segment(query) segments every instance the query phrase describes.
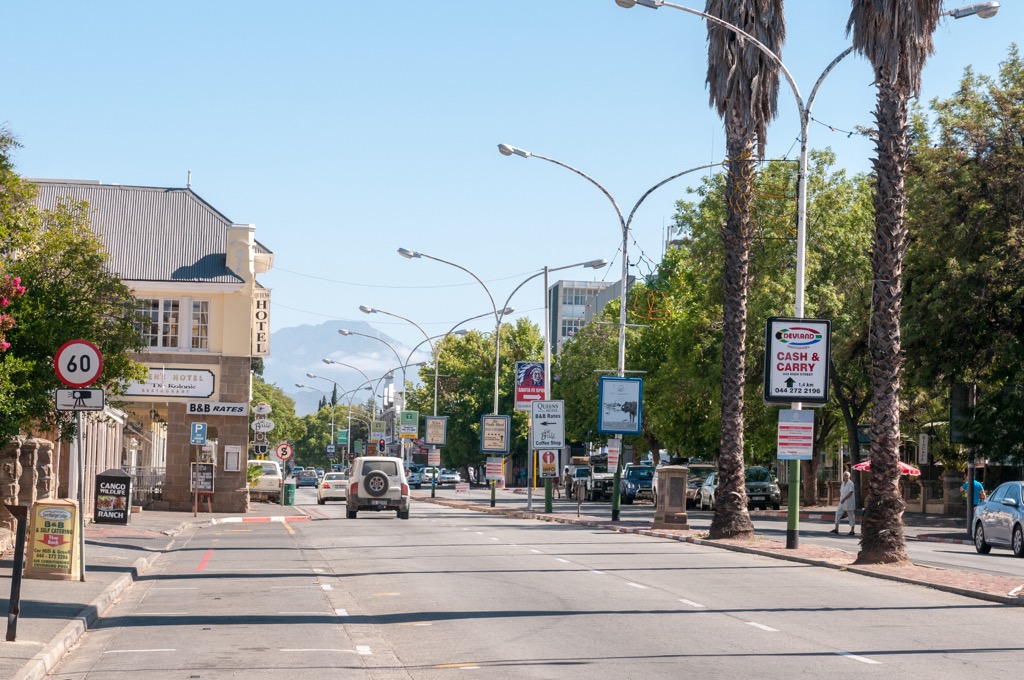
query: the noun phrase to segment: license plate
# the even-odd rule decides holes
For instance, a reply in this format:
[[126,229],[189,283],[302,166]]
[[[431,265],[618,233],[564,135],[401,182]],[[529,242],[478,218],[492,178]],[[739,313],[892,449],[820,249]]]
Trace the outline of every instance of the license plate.
[[378,506],[386,506],[388,501],[384,500],[373,500],[372,502],[371,500],[371,505]]
[[751,499],[755,501],[761,501],[765,500],[765,496],[751,496]]

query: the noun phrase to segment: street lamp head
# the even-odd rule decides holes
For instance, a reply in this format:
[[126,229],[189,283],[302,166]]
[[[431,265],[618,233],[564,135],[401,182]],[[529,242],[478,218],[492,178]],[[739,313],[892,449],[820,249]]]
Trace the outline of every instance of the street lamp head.
[[344,329],[340,329],[339,328],[338,333],[343,336],[349,336],[353,334],[351,331]]
[[499,315],[504,316],[514,313],[515,309],[515,308],[510,306],[500,310],[499,311]]
[[605,267],[609,262],[605,259],[601,258],[585,263],[583,266],[586,268],[599,269]]
[[403,257],[407,259],[419,258],[421,257],[421,253],[403,247],[398,249],[398,253]]
[[466,336],[469,332],[469,331],[465,329],[460,329],[455,331],[454,330],[451,334],[451,335],[462,336]]
[[991,18],[996,15],[1000,7],[1000,3],[993,0],[988,2],[982,2],[954,9],[943,13],[955,19],[959,19],[975,15],[983,19]]
[[528,158],[532,155],[531,153],[522,149],[506,144],[498,144],[498,150],[502,155],[507,156],[517,155],[524,158]]
[[623,8],[629,9],[638,4],[645,7],[656,9],[663,4],[663,0],[615,0],[617,5]]
[[306,377],[311,378],[315,378],[319,377],[315,375],[307,372],[306,375]]
[[378,310],[374,308],[363,305],[359,305],[359,310],[364,313],[369,314],[376,313]]
[[306,388],[309,387],[305,385],[300,383],[295,383],[295,386],[298,388]]

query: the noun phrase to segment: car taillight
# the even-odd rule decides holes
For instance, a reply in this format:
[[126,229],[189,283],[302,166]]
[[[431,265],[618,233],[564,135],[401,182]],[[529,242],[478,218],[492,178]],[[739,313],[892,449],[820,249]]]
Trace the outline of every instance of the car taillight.
[[354,495],[358,495],[358,482],[353,482],[351,488],[351,493]]
[[409,493],[409,488],[407,484],[402,482],[401,487],[401,491],[402,495],[408,495]]
[[323,482],[322,487],[322,488],[329,489],[330,487],[330,486],[329,482]]

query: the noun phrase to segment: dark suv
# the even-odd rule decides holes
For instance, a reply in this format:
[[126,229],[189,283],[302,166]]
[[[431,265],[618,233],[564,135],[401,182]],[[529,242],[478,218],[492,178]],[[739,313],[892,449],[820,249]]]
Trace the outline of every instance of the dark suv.
[[779,486],[769,470],[763,467],[746,467],[745,474],[745,484],[748,501],[748,508],[752,509],[758,507],[766,509],[770,506],[776,510],[780,509],[781,499]]
[[628,465],[622,475],[620,482],[620,499],[622,503],[631,504],[638,499],[653,499],[652,482],[654,474],[654,467],[644,465]]

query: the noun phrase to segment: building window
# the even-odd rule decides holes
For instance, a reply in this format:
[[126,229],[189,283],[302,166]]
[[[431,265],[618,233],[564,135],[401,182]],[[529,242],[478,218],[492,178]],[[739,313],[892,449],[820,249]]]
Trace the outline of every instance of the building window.
[[581,319],[563,319],[561,326],[561,338],[572,338],[579,329],[583,327],[584,323]]
[[209,326],[210,316],[209,301],[192,301],[192,308],[191,333],[191,349],[196,350],[209,350]]
[[141,318],[137,322],[141,337],[147,347],[162,349],[173,349],[178,347],[179,309],[179,302],[175,300],[147,299],[138,299],[136,311]]

